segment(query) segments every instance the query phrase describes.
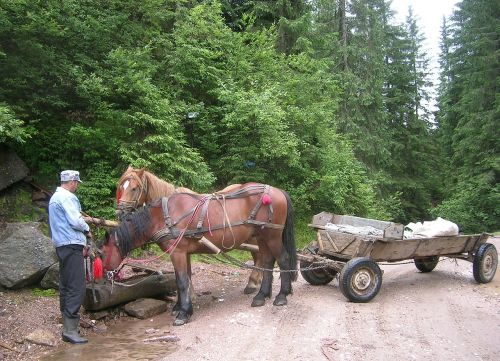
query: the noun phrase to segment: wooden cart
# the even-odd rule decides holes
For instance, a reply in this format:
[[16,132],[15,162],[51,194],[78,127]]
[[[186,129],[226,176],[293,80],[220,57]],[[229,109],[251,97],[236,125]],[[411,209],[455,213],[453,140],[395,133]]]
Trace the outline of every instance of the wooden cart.
[[[473,276],[478,283],[488,283],[493,279],[498,263],[498,254],[494,245],[486,242],[488,234],[465,235],[424,238],[403,239],[403,225],[394,223],[351,216],[339,215],[324,212],[314,216],[311,226],[317,231],[317,239],[299,253],[300,271],[304,279],[312,285],[323,285],[332,281],[337,274],[339,275],[339,286],[342,292],[352,302],[368,302],[378,294],[382,281],[382,272],[376,262],[394,262],[412,259],[420,272],[430,272],[436,267],[440,257],[457,258],[473,262]],[[340,231],[344,228],[352,228],[379,230],[373,234],[357,234]]]

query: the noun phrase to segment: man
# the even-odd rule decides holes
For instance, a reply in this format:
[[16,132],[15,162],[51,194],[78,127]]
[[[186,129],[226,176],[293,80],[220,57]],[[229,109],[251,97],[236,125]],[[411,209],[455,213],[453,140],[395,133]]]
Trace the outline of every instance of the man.
[[73,344],[79,344],[88,342],[88,340],[81,337],[78,331],[78,327],[80,318],[79,311],[84,299],[86,291],[83,249],[86,245],[86,238],[92,236],[88,225],[82,218],[80,202],[74,193],[81,182],[78,171],[66,170],[60,173],[61,185],[56,190],[49,202],[49,218],[52,240],[54,244],[59,262],[59,277],[60,305],[63,321],[62,339]]

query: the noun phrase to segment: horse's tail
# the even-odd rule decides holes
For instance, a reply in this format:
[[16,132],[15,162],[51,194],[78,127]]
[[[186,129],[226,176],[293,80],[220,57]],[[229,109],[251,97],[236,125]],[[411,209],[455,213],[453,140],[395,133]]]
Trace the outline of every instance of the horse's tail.
[[287,217],[285,222],[284,229],[282,235],[283,244],[285,249],[289,256],[289,270],[293,271],[291,277],[292,281],[296,280],[298,275],[297,270],[297,252],[295,244],[294,226],[293,215],[294,211],[291,199],[287,192],[283,191],[283,195],[284,194],[287,201]]

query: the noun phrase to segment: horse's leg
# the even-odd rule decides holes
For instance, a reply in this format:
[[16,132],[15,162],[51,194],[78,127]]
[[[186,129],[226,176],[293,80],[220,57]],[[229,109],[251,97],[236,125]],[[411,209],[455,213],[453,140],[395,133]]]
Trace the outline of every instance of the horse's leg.
[[282,192],[286,199],[287,208],[286,213],[286,218],[282,232],[279,235],[275,232],[270,231],[265,239],[271,254],[276,259],[280,269],[281,286],[279,294],[276,297],[273,304],[277,306],[287,305],[287,295],[292,293],[292,282],[297,278],[297,262],[293,220],[293,209],[290,197],[286,192]]
[[192,282],[192,271],[191,260],[191,256],[189,253],[187,256],[187,262],[189,281],[189,295],[192,301],[196,299],[196,295]]
[[[251,294],[257,291],[261,284],[263,275],[262,271],[257,269],[252,269],[248,282],[244,290],[244,294]],[[254,266],[258,268],[262,268],[263,266],[261,259],[261,257],[258,252],[251,252],[254,263]]]
[[273,275],[272,271],[274,264],[274,259],[266,245],[264,245],[259,242],[259,257],[261,261],[263,266],[267,270],[263,271],[263,276],[261,286],[259,291],[256,296],[254,296],[251,306],[255,307],[264,306],[266,298],[271,297],[272,291],[272,287]]
[[189,294],[190,282],[188,267],[188,255],[184,252],[180,252],[176,250],[171,255],[171,260],[175,271],[178,299],[176,306],[178,312],[174,321],[173,325],[178,326],[183,325],[189,321],[189,319],[193,312],[192,302]]
[[[192,282],[192,276],[191,259],[191,255],[187,254],[187,271],[189,278],[189,295],[191,299],[191,300],[195,300],[196,296]],[[179,294],[177,296],[177,301],[173,308],[172,309],[171,313],[174,317],[175,316],[177,315],[180,309],[180,305]]]
[[283,248],[280,253],[280,254],[277,258],[277,262],[279,266],[281,273],[280,272],[281,286],[280,291],[276,297],[273,303],[276,306],[282,306],[287,304],[287,295],[292,293],[292,273],[290,272],[289,265],[290,261],[289,256],[285,249]]

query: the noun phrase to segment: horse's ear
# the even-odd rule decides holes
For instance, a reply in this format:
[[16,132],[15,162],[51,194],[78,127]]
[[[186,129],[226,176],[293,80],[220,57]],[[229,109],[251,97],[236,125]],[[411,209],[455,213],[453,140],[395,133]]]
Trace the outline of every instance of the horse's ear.
[[127,173],[128,172],[133,170],[133,168],[130,164],[127,169]]
[[145,169],[143,168],[137,170],[137,175],[140,177],[142,177],[144,173]]

